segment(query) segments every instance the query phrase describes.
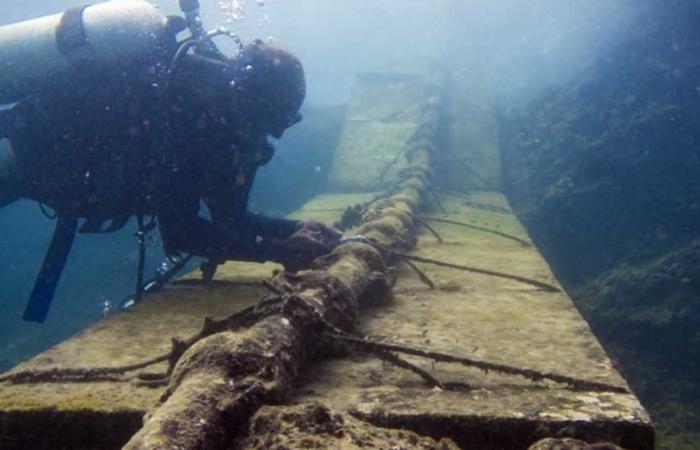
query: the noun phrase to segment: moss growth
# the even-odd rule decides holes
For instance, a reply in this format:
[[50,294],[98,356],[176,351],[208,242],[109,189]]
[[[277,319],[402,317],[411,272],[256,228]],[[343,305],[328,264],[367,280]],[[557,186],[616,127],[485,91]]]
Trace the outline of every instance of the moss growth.
[[437,440],[422,436],[410,431],[381,428],[354,418],[346,413],[338,413],[327,407],[317,403],[278,407],[263,407],[251,421],[246,438],[239,440],[233,448],[237,450],[266,450],[276,448],[295,450],[322,449],[331,450],[389,449],[422,450],[458,450],[457,444],[447,439]]

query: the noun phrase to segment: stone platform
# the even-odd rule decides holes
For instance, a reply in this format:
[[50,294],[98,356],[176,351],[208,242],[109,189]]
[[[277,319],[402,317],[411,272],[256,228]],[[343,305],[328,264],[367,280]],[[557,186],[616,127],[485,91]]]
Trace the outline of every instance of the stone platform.
[[[81,368],[112,367],[133,364],[165,354],[170,350],[172,338],[184,339],[198,332],[205,316],[223,317],[257,301],[264,290],[254,284],[269,277],[276,265],[230,263],[220,269],[214,283],[204,286],[198,282],[195,274],[183,277],[178,283],[168,286],[127,311],[110,317],[32,359],[13,368],[11,372],[28,369]],[[119,449],[141,426],[143,414],[157,402],[165,385],[154,380],[165,373],[167,366],[164,362],[130,374],[126,379],[118,378],[96,382],[49,382],[26,384],[0,383],[0,450],[18,449]]]
[[[370,356],[354,353],[320,360],[305,369],[292,403],[318,402],[382,427],[403,428],[436,438],[449,437],[464,449],[522,449],[540,437],[561,435],[616,442],[629,449],[653,448],[653,431],[647,414],[633,395],[577,391],[550,382],[533,383],[521,377],[486,373],[476,369],[409,358],[453,389],[432,390],[411,372],[389,366]],[[626,386],[566,294],[545,292],[519,282],[422,264],[423,270],[438,286],[429,290],[408,267],[400,266],[393,301],[364,312],[358,331],[392,341],[467,357],[622,386]],[[263,293],[254,283],[269,276],[275,265],[230,263],[222,267],[212,285],[201,285],[194,273],[127,312],[112,316],[13,370],[118,366],[148,359],[168,351],[172,337],[185,338],[197,332],[205,315],[224,316],[254,302]],[[164,387],[155,380],[165,369],[164,362],[123,379],[94,382],[54,382],[0,385],[0,449],[118,448],[139,428],[142,415],[156,402]],[[535,248],[492,234],[455,225],[433,223],[444,242],[440,243],[429,233],[420,234],[416,255],[521,275],[556,285],[548,267]],[[441,202],[448,213],[434,212],[430,216],[466,222],[528,239],[500,193],[472,193],[469,198],[443,197]],[[332,222],[344,207],[372,197],[368,195],[323,195],[306,205],[298,215]]]
[[[413,373],[386,364],[371,356],[352,354],[341,358],[329,358],[315,363],[304,372],[295,402],[320,402],[380,426],[406,429],[437,438],[449,437],[464,449],[525,449],[529,444],[548,436],[576,437],[589,442],[603,441],[614,442],[628,449],[653,449],[654,436],[649,417],[634,395],[605,392],[578,391],[550,382],[533,383],[522,377],[489,373],[476,369],[410,357],[406,358],[455,390],[430,389]],[[390,341],[490,362],[554,373],[619,386],[627,386],[566,294],[546,292],[520,282],[446,268],[420,264],[421,269],[437,284],[437,289],[431,289],[422,283],[411,269],[400,265],[392,303],[366,311],[358,328],[362,333]],[[558,286],[548,266],[536,249],[497,235],[449,224],[430,223],[445,241],[441,244],[428,232],[421,233],[415,254],[449,262],[515,274]],[[447,213],[435,211],[430,216],[464,222],[526,239],[527,235],[501,195],[493,192],[476,192],[465,198],[443,196],[441,201]]]

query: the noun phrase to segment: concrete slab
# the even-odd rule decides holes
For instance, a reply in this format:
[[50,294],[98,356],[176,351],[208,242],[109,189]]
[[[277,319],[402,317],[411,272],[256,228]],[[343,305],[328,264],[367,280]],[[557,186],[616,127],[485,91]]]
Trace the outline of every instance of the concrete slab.
[[[198,284],[199,271],[181,277],[178,284],[170,285],[125,312],[113,315],[54,347],[12,369],[9,373],[24,370],[112,367],[134,364],[166,353],[170,350],[172,338],[186,339],[199,331],[205,316],[224,317],[256,302],[265,291],[256,285],[261,280],[269,278],[273,270],[282,268],[275,264],[229,262],[218,269],[214,282],[207,285]],[[97,382],[47,382],[27,384],[0,383],[0,450],[23,449],[119,449],[140,428],[143,414],[157,402],[165,386],[153,380],[164,374],[167,368],[166,363],[160,363],[125,376]],[[373,194],[358,194],[341,196],[327,195],[319,197],[312,205],[299,211],[296,215],[331,222],[337,218],[345,207],[368,200]]]
[[[319,402],[340,411],[346,411],[378,425],[408,429],[435,437],[449,437],[465,449],[523,449],[542,437],[564,435],[595,441],[615,442],[629,449],[653,449],[653,432],[648,415],[633,394],[575,391],[553,383],[533,383],[521,377],[486,373],[476,369],[413,358],[406,358],[456,389],[442,391],[429,389],[413,373],[387,365],[372,357],[354,354],[348,357],[328,359],[316,363],[304,371],[296,403]],[[420,265],[439,288],[433,290],[422,284],[411,270],[401,267],[392,304],[366,312],[358,328],[362,333],[390,341],[472,358],[621,386],[627,386],[566,294],[545,292],[518,282],[434,266]],[[537,250],[499,236],[454,225],[433,224],[445,242],[441,244],[430,234],[420,234],[416,255],[520,275],[557,285],[548,266]],[[444,197],[442,201],[449,213],[436,215],[485,227],[528,239],[516,217],[500,212],[508,205],[501,194],[489,192],[471,194],[471,200]],[[494,211],[467,206],[474,203],[493,207]]]
[[332,169],[328,181],[328,191],[333,192],[363,192],[381,190],[396,181],[396,175],[406,164],[406,158],[400,153],[417,128],[417,122],[421,115],[421,106],[425,100],[427,89],[425,77],[419,74],[408,72],[406,73],[367,73],[358,75],[353,90],[352,98],[347,110]]
[[[449,437],[465,449],[519,449],[543,436],[562,435],[617,442],[630,449],[652,449],[653,435],[648,416],[633,395],[574,391],[552,383],[532,383],[520,377],[485,373],[475,369],[408,358],[457,390],[434,391],[411,373],[384,364],[369,356],[353,354],[314,363],[303,373],[294,403],[318,402],[381,426],[407,429],[437,438]],[[430,290],[408,269],[401,266],[392,304],[366,311],[358,330],[372,336],[454,354],[623,386],[623,381],[565,293],[547,293],[513,281],[425,265],[422,269],[437,283],[438,289]],[[254,302],[263,292],[248,284],[268,277],[276,265],[229,263],[221,268],[213,284],[205,286],[189,281],[165,289],[127,313],[115,315],[14,369],[116,366],[141,361],[169,351],[171,337],[185,338],[197,332],[205,315],[223,316]],[[143,375],[96,382],[69,382],[16,385],[2,383],[0,391],[0,449],[119,448],[139,427],[143,413],[158,400],[164,386],[145,381]],[[432,235],[421,233],[415,254],[517,274],[556,284],[546,263],[535,249],[498,236],[453,225],[434,223],[445,242],[440,245]],[[472,193],[469,198],[442,197],[447,214],[433,214],[528,238],[518,221],[506,212],[508,205],[499,193]],[[317,197],[298,212],[305,217],[332,222],[339,217],[344,207],[368,200],[373,194],[327,195]],[[152,378],[166,370],[163,363],[144,371]],[[196,273],[184,278],[195,281]]]
[[498,122],[496,112],[496,97],[493,93],[489,75],[475,71],[474,67],[458,66],[451,72],[449,84],[450,95],[446,113],[447,117],[441,161],[437,161],[436,172],[441,174],[439,184],[461,192],[474,190],[501,191],[501,171],[500,150],[498,144]]
[[[164,388],[163,383],[148,381],[166,373],[166,363],[161,363],[127,376],[96,382],[48,382],[28,384],[0,383],[0,446],[3,450],[20,449],[103,449],[120,448],[140,427],[143,414],[156,403]],[[171,285],[126,312],[114,315],[41,354],[17,366],[11,370],[112,367],[138,363],[168,352],[174,337],[184,339],[198,332],[205,316],[223,317],[257,301],[262,293],[261,289],[250,284],[269,277],[276,264],[229,263],[219,270],[216,282],[208,286],[185,284]],[[193,273],[182,280],[195,280],[199,276]]]

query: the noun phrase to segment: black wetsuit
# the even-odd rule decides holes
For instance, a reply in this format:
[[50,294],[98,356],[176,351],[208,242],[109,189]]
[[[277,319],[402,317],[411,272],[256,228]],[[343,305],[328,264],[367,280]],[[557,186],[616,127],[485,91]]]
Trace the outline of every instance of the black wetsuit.
[[[271,158],[274,150],[267,140],[267,133],[258,123],[255,111],[240,99],[233,86],[212,66],[192,60],[185,62],[178,74],[164,77],[149,68],[133,73],[99,77],[86,73],[81,80],[73,80],[71,88],[34,96],[15,105],[7,134],[14,150],[19,180],[19,196],[47,204],[60,215],[86,218],[94,224],[112,222],[120,225],[131,215],[156,215],[166,251],[171,254],[181,252],[209,257],[219,261],[227,259],[259,261],[285,259],[274,240],[286,238],[295,231],[298,222],[259,215],[247,211],[248,196],[257,169]],[[199,214],[202,199],[211,213],[211,221]],[[255,93],[248,92],[240,97],[253,98]]]

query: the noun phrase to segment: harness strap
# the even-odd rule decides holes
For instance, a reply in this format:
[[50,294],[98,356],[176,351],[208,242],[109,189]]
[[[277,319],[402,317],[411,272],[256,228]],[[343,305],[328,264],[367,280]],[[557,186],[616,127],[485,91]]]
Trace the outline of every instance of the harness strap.
[[43,323],[49,311],[54,295],[73,243],[78,221],[76,217],[58,216],[52,239],[35,282],[33,290],[23,315],[24,321]]
[[146,246],[145,246],[147,230],[145,228],[143,215],[138,215],[137,219],[138,223],[138,230],[136,233],[139,247],[136,285],[134,298],[137,302],[141,300],[143,289],[143,277],[146,252]]

